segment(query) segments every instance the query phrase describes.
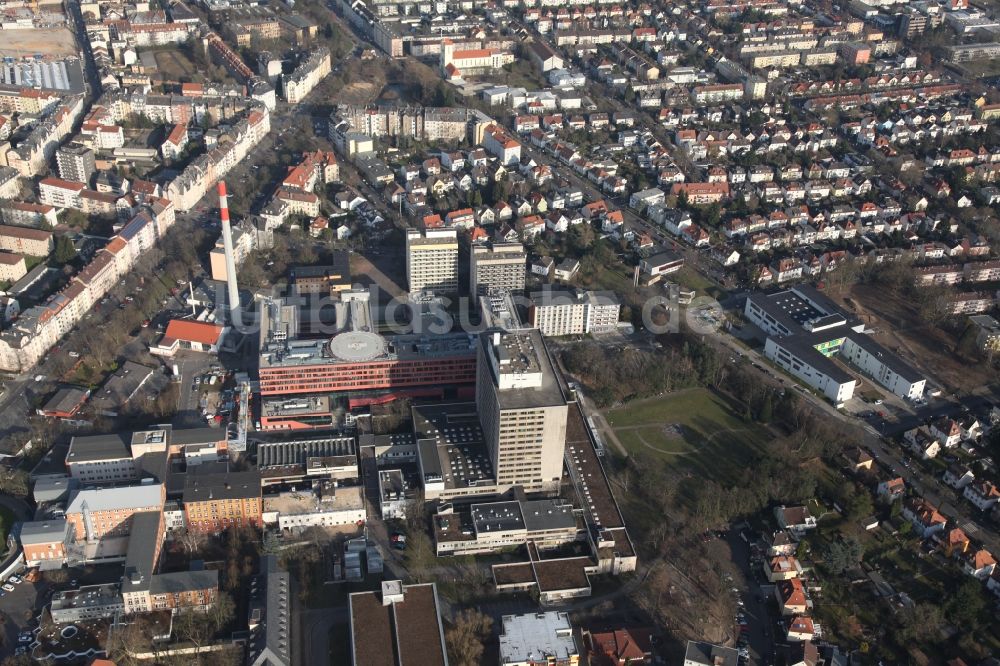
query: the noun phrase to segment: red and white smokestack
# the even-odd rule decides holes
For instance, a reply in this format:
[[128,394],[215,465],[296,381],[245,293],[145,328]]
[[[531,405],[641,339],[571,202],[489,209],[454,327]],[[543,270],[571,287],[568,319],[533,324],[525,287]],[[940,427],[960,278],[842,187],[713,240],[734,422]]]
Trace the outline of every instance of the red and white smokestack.
[[218,193],[219,197],[221,218],[223,222],[229,222],[229,213],[228,206],[226,185],[224,181],[220,180],[218,183]]
[[218,184],[218,190],[226,272],[228,306],[230,318],[230,324],[235,327],[241,325],[239,297],[231,227],[228,206],[226,186],[224,181],[220,180]]

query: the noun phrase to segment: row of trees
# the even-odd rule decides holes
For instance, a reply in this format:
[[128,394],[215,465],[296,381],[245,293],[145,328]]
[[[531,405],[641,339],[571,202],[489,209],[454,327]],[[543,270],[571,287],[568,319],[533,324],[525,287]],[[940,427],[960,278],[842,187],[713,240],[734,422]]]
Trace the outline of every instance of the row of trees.
[[581,380],[588,389],[588,394],[600,408],[617,403],[699,385],[716,385],[724,378],[724,365],[714,348],[692,337],[679,346],[656,353],[626,346],[618,351],[590,341],[568,347],[562,354],[562,359],[567,370]]

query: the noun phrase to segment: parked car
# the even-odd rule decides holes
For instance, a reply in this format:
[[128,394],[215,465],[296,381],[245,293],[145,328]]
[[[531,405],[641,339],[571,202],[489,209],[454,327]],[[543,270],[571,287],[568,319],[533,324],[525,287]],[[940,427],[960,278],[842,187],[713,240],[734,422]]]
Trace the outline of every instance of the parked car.
[[15,589],[13,585],[12,584],[8,582],[9,583],[5,583],[2,585],[2,589],[7,591],[10,592],[14,590]]

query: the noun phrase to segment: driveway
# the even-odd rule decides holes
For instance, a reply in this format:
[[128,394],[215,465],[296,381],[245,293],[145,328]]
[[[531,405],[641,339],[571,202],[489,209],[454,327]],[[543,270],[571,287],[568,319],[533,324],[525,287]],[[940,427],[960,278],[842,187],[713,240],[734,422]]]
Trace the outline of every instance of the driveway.
[[298,646],[299,660],[293,654],[293,663],[310,664],[329,664],[330,647],[329,642],[329,632],[336,624],[348,624],[349,620],[347,606],[331,608],[308,609],[299,613],[299,623],[301,640]]
[[203,354],[191,355],[175,357],[170,363],[177,365],[180,372],[180,382],[178,396],[177,412],[173,420],[173,425],[187,427],[199,427],[205,425],[205,421],[201,414],[200,401],[201,393],[192,385],[195,378],[202,375],[212,363],[217,361],[213,356]]

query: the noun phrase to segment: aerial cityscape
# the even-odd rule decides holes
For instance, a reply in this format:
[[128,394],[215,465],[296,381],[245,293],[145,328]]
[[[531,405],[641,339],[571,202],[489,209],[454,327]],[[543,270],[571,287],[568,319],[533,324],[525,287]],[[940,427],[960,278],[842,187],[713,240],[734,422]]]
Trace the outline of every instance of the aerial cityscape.
[[415,666],[1000,666],[1000,0],[440,0],[0,0],[0,665]]

